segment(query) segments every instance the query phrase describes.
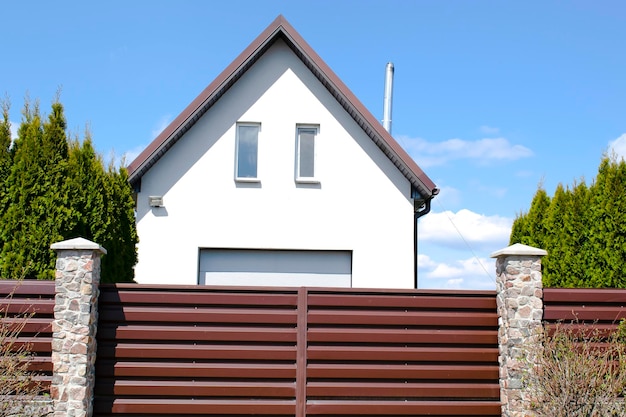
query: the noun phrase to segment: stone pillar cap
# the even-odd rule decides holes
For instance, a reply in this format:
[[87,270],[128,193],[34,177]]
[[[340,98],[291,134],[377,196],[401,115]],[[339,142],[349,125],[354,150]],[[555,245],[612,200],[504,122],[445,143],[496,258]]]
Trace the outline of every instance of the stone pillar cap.
[[94,250],[98,251],[102,254],[106,254],[107,250],[103,247],[96,243],[88,240],[81,237],[76,238],[54,243],[50,247],[51,249],[56,251],[61,250]]
[[505,248],[494,252],[489,256],[492,258],[497,258],[501,256],[543,256],[547,255],[547,251],[545,250],[518,243],[517,243]]

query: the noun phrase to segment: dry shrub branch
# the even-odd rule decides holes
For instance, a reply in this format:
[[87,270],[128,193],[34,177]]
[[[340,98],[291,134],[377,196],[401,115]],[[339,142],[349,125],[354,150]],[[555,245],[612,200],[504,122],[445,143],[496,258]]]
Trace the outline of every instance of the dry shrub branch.
[[11,302],[14,293],[11,293],[0,301],[0,417],[35,416],[43,416],[51,414],[50,406],[45,396],[41,395],[43,391],[39,373],[32,371],[30,366],[34,356],[31,350],[31,345],[20,338],[29,320],[35,314],[31,312],[19,312],[15,313],[10,311]]
[[626,408],[623,397],[626,386],[626,345],[625,341],[626,327],[623,321],[616,331],[604,329],[579,323],[551,325],[545,326],[533,342],[529,343],[527,359],[530,363],[525,379],[531,401],[531,407],[538,417],[583,417],[626,416]]

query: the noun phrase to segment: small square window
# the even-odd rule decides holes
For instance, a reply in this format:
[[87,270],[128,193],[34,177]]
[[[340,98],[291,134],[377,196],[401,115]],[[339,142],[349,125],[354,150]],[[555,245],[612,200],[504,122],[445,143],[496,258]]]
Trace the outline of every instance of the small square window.
[[297,126],[296,151],[296,181],[314,181],[316,174],[315,158],[316,144],[316,139],[319,131],[318,127],[312,126]]
[[260,129],[260,124],[245,123],[237,124],[236,153],[236,171],[235,176],[237,180],[245,181],[258,180],[258,141]]

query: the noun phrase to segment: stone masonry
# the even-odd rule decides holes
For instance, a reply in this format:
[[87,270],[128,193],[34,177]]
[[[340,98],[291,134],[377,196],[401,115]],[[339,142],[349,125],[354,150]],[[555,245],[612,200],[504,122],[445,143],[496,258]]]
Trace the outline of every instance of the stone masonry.
[[53,377],[51,387],[51,396],[54,402],[54,417],[90,417],[93,413],[94,368],[96,356],[96,345],[98,284],[100,279],[100,257],[107,252],[101,246],[82,238],[77,238],[51,245],[51,249],[57,251],[55,295],[52,347]]
[[496,280],[497,306],[499,321],[499,341],[500,387],[503,417],[521,417],[534,416],[529,409],[530,398],[524,389],[523,378],[525,372],[530,372],[525,355],[524,345],[541,330],[543,314],[543,296],[541,266],[541,258],[548,253],[543,250],[520,244],[516,244],[493,253],[491,257],[496,259]]

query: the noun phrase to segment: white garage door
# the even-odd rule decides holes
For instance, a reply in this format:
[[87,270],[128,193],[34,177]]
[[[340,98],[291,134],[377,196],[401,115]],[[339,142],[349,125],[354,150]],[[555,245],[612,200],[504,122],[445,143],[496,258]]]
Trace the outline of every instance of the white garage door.
[[272,286],[296,286],[351,287],[352,255],[351,251],[312,251],[290,250],[253,250],[231,249],[201,249],[199,267],[199,284],[204,285]]

